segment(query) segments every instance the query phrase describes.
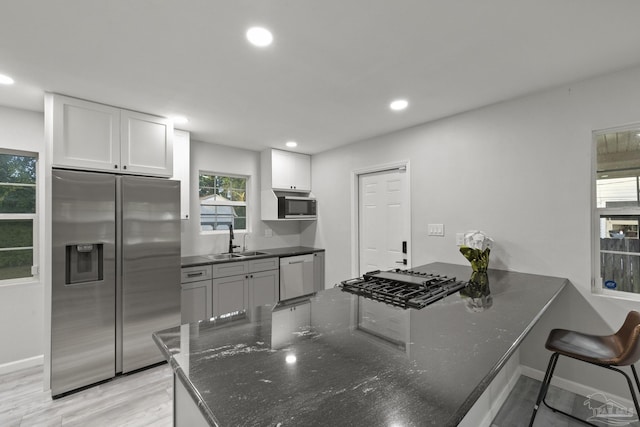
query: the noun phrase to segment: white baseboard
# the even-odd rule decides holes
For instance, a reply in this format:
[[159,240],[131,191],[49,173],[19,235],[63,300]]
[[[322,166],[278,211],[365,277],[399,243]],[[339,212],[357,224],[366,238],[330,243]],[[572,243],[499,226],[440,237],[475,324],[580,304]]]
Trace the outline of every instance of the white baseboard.
[[[627,408],[634,408],[634,403],[630,398],[618,396],[608,392],[590,387],[584,385],[573,381],[562,378],[554,373],[551,383],[553,385],[564,390],[583,396],[588,396],[601,393],[609,399],[614,401]],[[543,380],[545,372],[526,366],[521,366],[522,375],[541,381]],[[598,396],[594,396],[595,399]]]
[[19,370],[37,366],[43,364],[44,355],[39,355],[33,357],[19,360],[3,364],[0,364],[0,375],[11,373]]

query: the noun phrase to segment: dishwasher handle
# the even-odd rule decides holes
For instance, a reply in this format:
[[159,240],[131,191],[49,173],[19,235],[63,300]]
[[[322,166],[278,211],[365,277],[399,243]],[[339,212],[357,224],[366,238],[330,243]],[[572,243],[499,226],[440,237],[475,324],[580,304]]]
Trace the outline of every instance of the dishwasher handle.
[[280,265],[283,266],[308,262],[313,262],[314,260],[313,254],[304,254],[306,255],[301,255],[285,257],[280,258]]

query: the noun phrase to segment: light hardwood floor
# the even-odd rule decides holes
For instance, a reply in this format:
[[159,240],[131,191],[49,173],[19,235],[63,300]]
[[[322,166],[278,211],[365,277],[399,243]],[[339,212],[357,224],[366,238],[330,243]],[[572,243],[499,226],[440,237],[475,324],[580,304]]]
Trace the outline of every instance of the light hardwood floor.
[[173,418],[172,411],[172,372],[167,363],[159,366],[130,375],[121,376],[113,380],[58,399],[52,400],[49,393],[43,392],[43,370],[41,366],[27,369],[0,376],[0,427],[35,426],[107,426],[112,427],[171,426]]

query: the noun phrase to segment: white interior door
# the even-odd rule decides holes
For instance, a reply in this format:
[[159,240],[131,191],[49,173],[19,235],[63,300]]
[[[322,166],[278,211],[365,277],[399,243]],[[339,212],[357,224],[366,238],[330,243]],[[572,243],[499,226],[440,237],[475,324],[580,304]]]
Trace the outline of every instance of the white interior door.
[[[374,270],[386,270],[403,267],[403,259],[409,264],[410,232],[410,209],[408,183],[408,178],[406,168],[391,170],[358,175],[359,209],[359,275]],[[407,253],[403,253],[403,241],[406,249]]]

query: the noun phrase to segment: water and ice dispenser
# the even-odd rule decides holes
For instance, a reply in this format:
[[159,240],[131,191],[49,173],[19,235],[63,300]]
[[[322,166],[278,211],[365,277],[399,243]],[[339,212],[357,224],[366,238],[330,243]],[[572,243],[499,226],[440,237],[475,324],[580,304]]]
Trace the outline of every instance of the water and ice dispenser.
[[90,282],[94,282],[103,280],[103,244],[99,243],[87,244],[82,244],[66,245],[66,285],[72,285]]

